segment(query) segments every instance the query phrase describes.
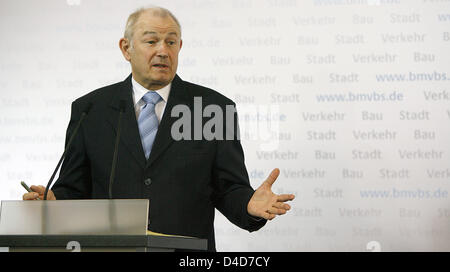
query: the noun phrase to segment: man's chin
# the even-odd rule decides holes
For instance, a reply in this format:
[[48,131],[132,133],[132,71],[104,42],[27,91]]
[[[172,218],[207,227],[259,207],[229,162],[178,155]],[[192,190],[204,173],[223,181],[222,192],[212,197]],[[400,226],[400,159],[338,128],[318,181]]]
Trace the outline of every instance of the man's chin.
[[152,75],[150,78],[153,80],[151,81],[160,82],[167,84],[172,80],[174,75],[172,77],[172,75],[168,73],[165,73],[163,74]]
[[168,85],[170,83],[171,79],[169,76],[164,76],[166,77],[152,77],[150,81],[150,84],[154,86],[160,86],[162,87]]

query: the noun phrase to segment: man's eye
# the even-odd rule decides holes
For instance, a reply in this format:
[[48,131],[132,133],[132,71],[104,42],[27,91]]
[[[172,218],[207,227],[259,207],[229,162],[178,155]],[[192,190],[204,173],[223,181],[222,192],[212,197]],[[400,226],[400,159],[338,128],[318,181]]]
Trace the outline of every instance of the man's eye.
[[176,43],[173,41],[169,41],[168,44],[170,45],[174,45]]
[[149,41],[146,43],[153,44],[156,42],[154,41]]

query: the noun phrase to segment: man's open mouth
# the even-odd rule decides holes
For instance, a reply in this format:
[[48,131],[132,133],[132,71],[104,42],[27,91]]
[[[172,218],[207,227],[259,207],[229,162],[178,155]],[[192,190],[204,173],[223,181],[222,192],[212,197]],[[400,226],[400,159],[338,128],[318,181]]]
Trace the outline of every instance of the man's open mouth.
[[169,66],[165,64],[154,64],[151,66],[155,67],[160,68],[168,68]]

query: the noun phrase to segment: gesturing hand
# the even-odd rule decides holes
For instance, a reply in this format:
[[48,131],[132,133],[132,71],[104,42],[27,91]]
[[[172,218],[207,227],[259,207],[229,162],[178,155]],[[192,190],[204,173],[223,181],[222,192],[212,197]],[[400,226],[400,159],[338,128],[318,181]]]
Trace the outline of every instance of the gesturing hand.
[[264,182],[255,192],[249,202],[247,206],[247,211],[250,215],[263,218],[265,219],[272,220],[276,215],[280,215],[284,214],[291,208],[290,205],[284,203],[284,202],[293,200],[296,197],[292,194],[285,194],[277,195],[272,192],[271,188],[273,184],[279,175],[280,171],[278,168],[274,168],[268,178]]

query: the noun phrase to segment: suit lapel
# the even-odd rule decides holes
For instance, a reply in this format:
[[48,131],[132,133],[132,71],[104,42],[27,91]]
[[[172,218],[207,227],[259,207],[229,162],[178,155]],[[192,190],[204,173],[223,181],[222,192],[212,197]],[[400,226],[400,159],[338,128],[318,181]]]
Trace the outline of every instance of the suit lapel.
[[171,130],[172,124],[179,118],[171,117],[171,112],[174,106],[181,104],[187,105],[192,111],[192,101],[189,100],[189,96],[184,83],[178,75],[174,75],[176,76],[172,82],[171,89],[167,103],[157,132],[150,156],[145,167],[149,167],[170,145],[173,141],[171,134]]
[[124,99],[126,107],[122,122],[121,140],[142,168],[149,167],[170,145],[173,141],[171,134],[171,130],[172,124],[178,119],[175,117],[171,117],[171,112],[173,107],[179,104],[187,105],[192,110],[192,102],[185,87],[185,84],[177,74],[172,82],[170,94],[157,132],[151,153],[150,158],[146,161],[145,155],[143,150],[136,118],[132,93],[131,75],[121,83],[118,90],[111,100],[110,107],[111,112],[108,115],[108,121],[111,125],[117,134],[117,125],[120,109],[120,101]]
[[117,134],[117,126],[120,110],[120,101],[124,100],[126,106],[122,121],[121,136],[121,140],[125,145],[138,163],[143,169],[145,166],[146,158],[143,150],[136,118],[132,93],[131,74],[126,80],[121,83],[115,95],[112,99],[110,105],[111,114],[108,114],[108,120]]

